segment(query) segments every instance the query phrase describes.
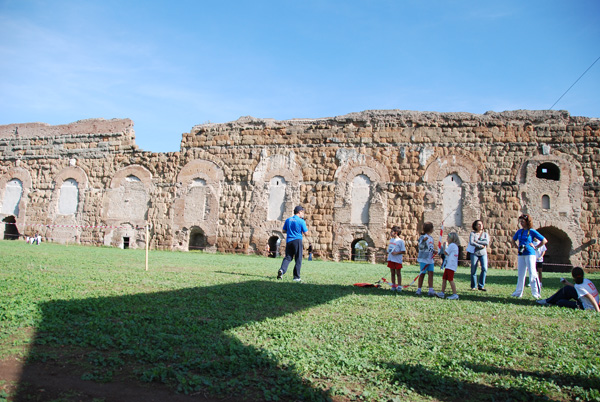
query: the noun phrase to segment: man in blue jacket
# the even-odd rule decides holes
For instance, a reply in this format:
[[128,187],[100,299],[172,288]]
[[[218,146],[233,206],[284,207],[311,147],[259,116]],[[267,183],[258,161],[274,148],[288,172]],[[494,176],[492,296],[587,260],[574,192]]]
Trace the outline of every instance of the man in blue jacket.
[[294,258],[295,262],[293,276],[293,280],[297,282],[301,281],[300,273],[301,269],[303,248],[302,241],[303,235],[308,233],[307,225],[304,219],[304,210],[302,206],[296,206],[294,209],[294,215],[286,220],[283,227],[283,231],[286,235],[286,244],[285,257],[277,274],[277,279],[282,279],[282,277],[286,272],[289,264]]

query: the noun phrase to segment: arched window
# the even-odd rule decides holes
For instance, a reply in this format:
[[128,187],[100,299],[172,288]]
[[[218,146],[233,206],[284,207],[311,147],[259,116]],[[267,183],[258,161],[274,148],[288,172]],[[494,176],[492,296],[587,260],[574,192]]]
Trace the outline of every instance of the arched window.
[[190,251],[197,250],[201,250],[199,251],[205,250],[208,245],[207,238],[203,230],[197,227],[193,227],[190,232],[189,247],[188,247]]
[[444,224],[449,227],[458,227],[462,226],[462,198],[463,194],[462,189],[462,181],[456,173],[452,173],[443,180],[443,199],[442,203]]
[[352,180],[351,199],[352,204],[351,213],[351,224],[368,224],[369,222],[370,193],[371,181],[366,175],[358,175]]
[[559,167],[552,163],[547,162],[542,164],[537,167],[536,173],[536,177],[542,179],[552,180],[556,181],[560,180],[560,171]]
[[354,261],[367,261],[367,254],[368,242],[363,239],[357,239],[359,240],[355,240],[352,244],[352,251],[351,260]]
[[550,209],[550,197],[547,195],[543,195],[542,198],[542,208],[545,209]]
[[141,181],[138,177],[133,175],[130,175],[126,177],[126,181],[129,182],[141,182]]
[[79,197],[78,184],[76,180],[72,179],[67,179],[61,185],[59,198],[58,205],[58,214],[63,215],[71,215],[75,214],[77,210]]
[[209,193],[209,189],[206,184],[206,180],[199,178],[194,178],[189,186],[189,191],[188,195],[190,199],[186,206],[186,211],[189,207],[194,211],[194,215],[202,220],[206,220],[210,212]]
[[286,182],[284,178],[280,176],[275,176],[270,180],[269,185],[268,215],[267,220],[282,220],[284,211],[284,202],[286,190]]
[[2,214],[13,215],[18,217],[19,213],[19,204],[22,196],[23,190],[23,183],[18,179],[14,178],[7,182],[4,194],[4,199],[2,205]]

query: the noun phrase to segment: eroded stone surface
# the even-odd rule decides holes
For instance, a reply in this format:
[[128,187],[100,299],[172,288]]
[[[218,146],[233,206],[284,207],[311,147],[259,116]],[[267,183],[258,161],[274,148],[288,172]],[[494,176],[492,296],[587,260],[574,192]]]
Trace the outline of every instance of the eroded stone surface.
[[[414,257],[417,235],[423,221],[433,221],[437,230],[446,217],[445,233],[456,230],[465,244],[474,219],[482,219],[492,238],[490,253],[493,266],[513,267],[517,256],[510,244],[520,213],[531,213],[535,224],[550,241],[547,261],[596,266],[600,265],[600,247],[593,241],[598,238],[600,155],[600,120],[573,116],[564,111],[515,111],[480,114],[373,110],[329,118],[280,120],[243,117],[230,123],[197,125],[183,135],[180,153],[150,153],[137,148],[131,119],[93,119],[57,126],[35,123],[0,126],[0,202],[19,204],[0,208],[2,219],[14,216],[20,233],[30,235],[38,231],[53,241],[120,246],[144,247],[146,222],[151,222],[151,247],[184,250],[199,248],[260,254],[282,237],[282,220],[268,218],[291,216],[294,205],[304,204],[315,253],[325,259],[347,259],[356,240],[365,239],[369,245],[369,255],[382,259],[390,226],[400,225],[409,257]],[[20,198],[14,193],[20,184],[23,190]],[[61,195],[61,188],[67,188],[71,196]]]

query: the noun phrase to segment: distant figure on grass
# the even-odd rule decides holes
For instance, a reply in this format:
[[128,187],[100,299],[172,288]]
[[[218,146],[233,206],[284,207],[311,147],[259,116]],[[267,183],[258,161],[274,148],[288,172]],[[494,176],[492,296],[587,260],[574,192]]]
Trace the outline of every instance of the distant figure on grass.
[[286,234],[286,241],[285,256],[279,269],[277,275],[277,279],[282,279],[282,277],[287,271],[289,263],[294,259],[295,263],[293,273],[293,280],[297,282],[301,282],[301,278],[300,274],[302,262],[303,247],[302,242],[303,235],[308,233],[307,225],[304,219],[304,209],[301,205],[294,208],[294,214],[295,215],[285,220],[282,232]]
[[391,238],[389,242],[387,250],[388,252],[387,265],[390,269],[392,286],[391,287],[392,291],[402,291],[402,280],[401,273],[403,258],[403,254],[405,254],[405,242],[400,237],[400,227],[394,226],[391,230]]
[[313,257],[313,247],[312,243],[309,243],[308,252],[309,253],[308,260],[311,261],[312,261]]
[[[542,286],[542,278],[543,264],[544,256],[548,248],[544,245],[540,245],[536,250],[536,269],[538,276],[539,281],[541,286]],[[540,242],[537,238],[533,241],[534,246],[538,246]],[[531,280],[529,280],[528,287],[531,286]]]
[[[470,254],[471,270],[471,289],[474,290],[486,291],[485,284],[487,274],[488,264],[487,247],[490,241],[489,236],[484,230],[483,222],[480,220],[475,220],[472,225],[473,230],[470,235],[467,250]],[[480,263],[481,271],[478,282],[477,280],[477,264]]]
[[[518,249],[518,279],[515,292],[511,295],[518,298],[522,297],[525,281],[526,274],[529,273],[532,296],[536,299],[540,299],[541,285],[537,275],[536,268],[536,250],[548,242],[540,233],[533,229],[532,219],[531,216],[525,214],[520,216],[518,220],[521,227],[513,237],[513,243]],[[534,244],[534,238],[540,241],[536,247]]]
[[566,285],[549,298],[537,300],[537,303],[544,305],[553,305],[575,309],[592,310],[600,312],[599,302],[600,302],[598,290],[592,282],[588,279],[584,279],[584,270],[580,267],[574,267],[571,272],[575,284],[570,283],[565,279],[561,277],[561,282]]
[[444,269],[442,286],[441,291],[437,293],[437,297],[444,298],[445,296],[446,283],[449,282],[452,290],[452,295],[447,297],[447,299],[452,300],[458,299],[459,297],[456,291],[456,287],[454,281],[454,277],[458,264],[459,249],[458,248],[460,241],[457,233],[453,232],[448,234],[447,243],[444,252],[446,256],[443,265]]
[[433,258],[436,253],[434,249],[434,241],[431,235],[433,232],[433,223],[429,222],[425,222],[423,226],[423,231],[418,241],[418,253],[417,262],[419,262],[420,268],[420,273],[418,281],[418,288],[415,295],[421,295],[421,290],[425,274],[427,271],[428,279],[428,284],[429,288],[428,293],[429,296],[435,296],[436,294],[433,288],[433,284],[434,262]]

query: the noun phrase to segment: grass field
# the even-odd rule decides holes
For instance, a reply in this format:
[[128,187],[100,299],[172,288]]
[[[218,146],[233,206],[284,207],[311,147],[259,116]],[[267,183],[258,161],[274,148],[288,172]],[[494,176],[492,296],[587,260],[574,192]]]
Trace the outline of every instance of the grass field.
[[[304,284],[292,283],[290,271],[281,282],[274,279],[281,260],[252,256],[150,251],[150,271],[144,271],[144,251],[49,244],[34,246],[19,242],[0,241],[0,361],[24,361],[24,375],[42,364],[92,384],[136,384],[177,394],[254,400],[507,401],[550,400],[555,401],[600,400],[600,313],[537,306],[527,289],[523,299],[510,298],[516,283],[516,271],[489,270],[487,293],[469,290],[469,269],[460,267],[455,277],[460,301],[414,296],[414,288],[399,295],[383,289],[353,287],[354,282],[373,282],[390,274],[385,265],[305,261],[302,273]],[[34,385],[0,378],[0,400],[50,400],[36,393]],[[544,275],[543,296],[547,297],[559,287],[559,274]],[[82,400],[81,395],[67,389],[52,400]],[[409,265],[403,270],[405,283],[411,281],[419,270]],[[439,291],[442,276],[436,267],[435,288]],[[587,275],[600,285],[600,274]]]

